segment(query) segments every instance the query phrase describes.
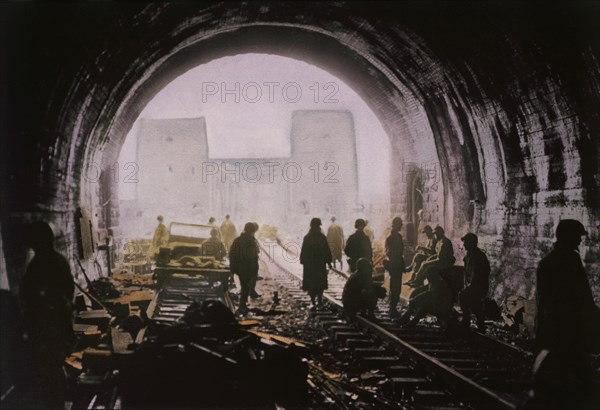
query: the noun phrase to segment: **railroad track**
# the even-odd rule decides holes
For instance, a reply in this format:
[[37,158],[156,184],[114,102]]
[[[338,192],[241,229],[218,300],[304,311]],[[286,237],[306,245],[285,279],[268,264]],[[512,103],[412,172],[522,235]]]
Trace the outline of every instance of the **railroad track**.
[[[409,408],[440,409],[517,409],[529,386],[528,376],[532,357],[525,352],[474,331],[458,329],[452,332],[444,331],[439,328],[420,325],[413,329],[402,329],[387,313],[387,304],[382,301],[375,320],[359,316],[351,323],[341,313],[341,297],[344,285],[349,274],[332,268],[329,273],[329,286],[324,294],[329,306],[312,313],[314,320],[341,348],[349,349],[353,365],[363,370],[381,371],[388,379],[388,396],[394,397],[398,403]],[[148,310],[148,316],[157,322],[166,324],[178,320],[193,302],[208,299],[220,299],[233,311],[234,306],[228,293],[223,294],[210,282],[200,277],[181,277],[172,278],[158,293]],[[261,267],[269,270],[273,280],[288,289],[288,295],[305,302],[309,299],[301,289],[301,266],[297,261],[297,255],[284,248],[281,243],[261,244]]]
[[147,313],[148,317],[154,321],[163,324],[167,324],[172,323],[181,318],[186,310],[192,303],[210,299],[219,300],[225,304],[230,310],[235,311],[234,306],[228,292],[223,292],[212,282],[205,279],[201,276],[174,275],[169,280],[157,293],[148,308]]
[[[375,320],[359,316],[351,323],[341,315],[341,294],[348,274],[332,268],[329,272],[329,287],[323,296],[328,300],[330,308],[315,312],[314,317],[328,334],[343,347],[350,348],[357,363],[365,369],[373,368],[382,370],[391,381],[391,388],[404,403],[415,408],[444,409],[474,408],[489,409],[517,409],[526,397],[526,393],[530,386],[529,376],[533,358],[531,354],[475,331],[459,328],[448,331],[437,327],[420,325],[412,329],[403,329],[387,313],[387,305],[382,301]],[[288,250],[279,242],[262,244],[262,261],[275,266],[270,270],[274,280],[289,289],[292,296],[307,298],[300,289],[302,273],[294,253]]]

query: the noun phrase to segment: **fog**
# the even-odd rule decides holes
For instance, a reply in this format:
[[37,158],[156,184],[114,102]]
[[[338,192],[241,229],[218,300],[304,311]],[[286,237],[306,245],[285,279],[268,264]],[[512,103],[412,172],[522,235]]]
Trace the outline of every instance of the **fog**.
[[[320,68],[295,59],[263,54],[245,54],[217,59],[191,69],[168,84],[145,107],[126,138],[118,161],[121,168],[131,163],[136,164],[134,178],[120,178],[121,222],[126,237],[149,236],[156,224],[157,213],[165,215],[166,222],[206,223],[209,216],[214,216],[219,224],[229,212],[238,227],[248,220],[276,226],[290,238],[298,238],[306,232],[311,217],[321,217],[325,229],[330,217],[336,215],[348,234],[352,231],[353,220],[357,217],[369,218],[377,236],[389,222],[389,139],[375,115],[350,86]],[[294,178],[296,170],[301,172],[302,180]],[[272,161],[279,163],[277,167],[265,165]],[[234,170],[229,175],[220,168]],[[156,139],[168,134],[165,141]]]

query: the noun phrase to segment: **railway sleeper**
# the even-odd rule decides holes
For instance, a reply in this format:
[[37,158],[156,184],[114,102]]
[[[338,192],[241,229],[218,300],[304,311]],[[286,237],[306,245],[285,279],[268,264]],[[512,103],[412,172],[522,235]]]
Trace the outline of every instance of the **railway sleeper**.
[[416,394],[417,391],[434,391],[440,387],[437,384],[424,377],[415,377],[410,376],[406,377],[395,377],[388,379],[386,389],[398,399],[404,402],[415,402]]
[[368,341],[371,340],[364,337],[366,336],[363,333],[355,331],[343,332],[345,331],[338,331],[340,332],[336,332],[334,337],[336,341],[346,344],[349,339],[352,339],[356,340],[358,339]]
[[386,353],[387,349],[383,347],[358,347],[360,348],[356,348],[352,351],[352,355],[354,358],[361,359],[365,357],[374,357],[379,355],[383,355]]
[[446,390],[436,389],[427,390],[423,389],[421,390],[414,390],[411,395],[415,404],[424,405],[439,405],[448,403],[452,394]]
[[377,347],[377,343],[370,337],[360,337],[358,338],[354,338],[346,339],[346,347],[350,348],[355,350],[359,348],[375,348]]
[[485,352],[475,350],[463,349],[446,349],[424,348],[420,348],[420,350],[429,355],[437,358],[442,361],[446,358],[472,358],[478,360],[482,360],[485,354]]
[[322,329],[327,332],[329,331],[332,326],[340,326],[346,324],[344,323],[347,323],[342,320],[338,319],[339,320],[330,320],[320,321],[319,324]]
[[385,368],[389,366],[398,365],[402,363],[398,356],[366,356],[361,358],[360,363],[361,368],[365,370],[380,369]]
[[331,336],[335,339],[335,334],[341,332],[357,332],[357,327],[346,324],[342,324],[338,325],[331,325],[328,331]]
[[409,366],[405,364],[400,364],[396,365],[387,366],[383,370],[387,377],[406,377],[413,376],[417,375],[421,373],[414,368]]

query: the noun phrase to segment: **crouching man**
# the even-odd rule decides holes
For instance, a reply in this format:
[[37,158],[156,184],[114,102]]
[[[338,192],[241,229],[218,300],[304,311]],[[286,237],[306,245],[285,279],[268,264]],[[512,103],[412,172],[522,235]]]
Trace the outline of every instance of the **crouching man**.
[[420,320],[429,314],[436,316],[438,320],[446,325],[450,325],[451,312],[453,307],[452,290],[449,284],[442,278],[438,272],[432,271],[427,278],[429,284],[418,295],[410,298],[408,309],[404,313],[399,319],[399,323],[407,328],[416,326]]
[[344,287],[342,297],[342,301],[345,314],[352,318],[358,313],[363,313],[368,317],[373,317],[377,306],[377,299],[385,297],[385,289],[373,284],[372,277],[372,264],[367,258],[361,258],[356,263],[357,269],[349,278]]

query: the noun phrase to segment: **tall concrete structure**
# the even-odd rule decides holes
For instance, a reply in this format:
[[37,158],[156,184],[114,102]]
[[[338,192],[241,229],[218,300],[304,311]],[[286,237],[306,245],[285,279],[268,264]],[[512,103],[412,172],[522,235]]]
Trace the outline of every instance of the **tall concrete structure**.
[[171,209],[186,209],[190,211],[196,207],[205,205],[202,201],[205,195],[201,195],[202,187],[198,185],[199,178],[203,161],[208,157],[208,148],[206,134],[206,123],[204,117],[198,118],[174,119],[142,119],[137,137],[137,149],[138,181],[136,185],[136,199],[138,208],[146,209],[153,215],[157,213],[166,213]]
[[349,111],[311,111],[294,111],[292,118],[291,140],[292,146],[292,160],[297,163],[302,172],[301,178],[295,183],[290,184],[290,210],[296,213],[323,215],[329,214],[346,215],[356,206],[358,180],[356,146],[353,117]]
[[[158,213],[190,222],[204,222],[210,215],[220,218],[227,213],[245,218],[276,224],[292,221],[311,215],[349,214],[356,205],[358,186],[356,148],[353,115],[348,111],[324,110],[302,110],[293,112],[291,120],[291,156],[284,158],[212,158],[207,138],[206,121],[203,117],[182,119],[142,119],[137,136],[137,163],[139,168],[135,207],[143,211],[142,218],[149,221]],[[263,209],[275,210],[268,215],[264,215]]]

